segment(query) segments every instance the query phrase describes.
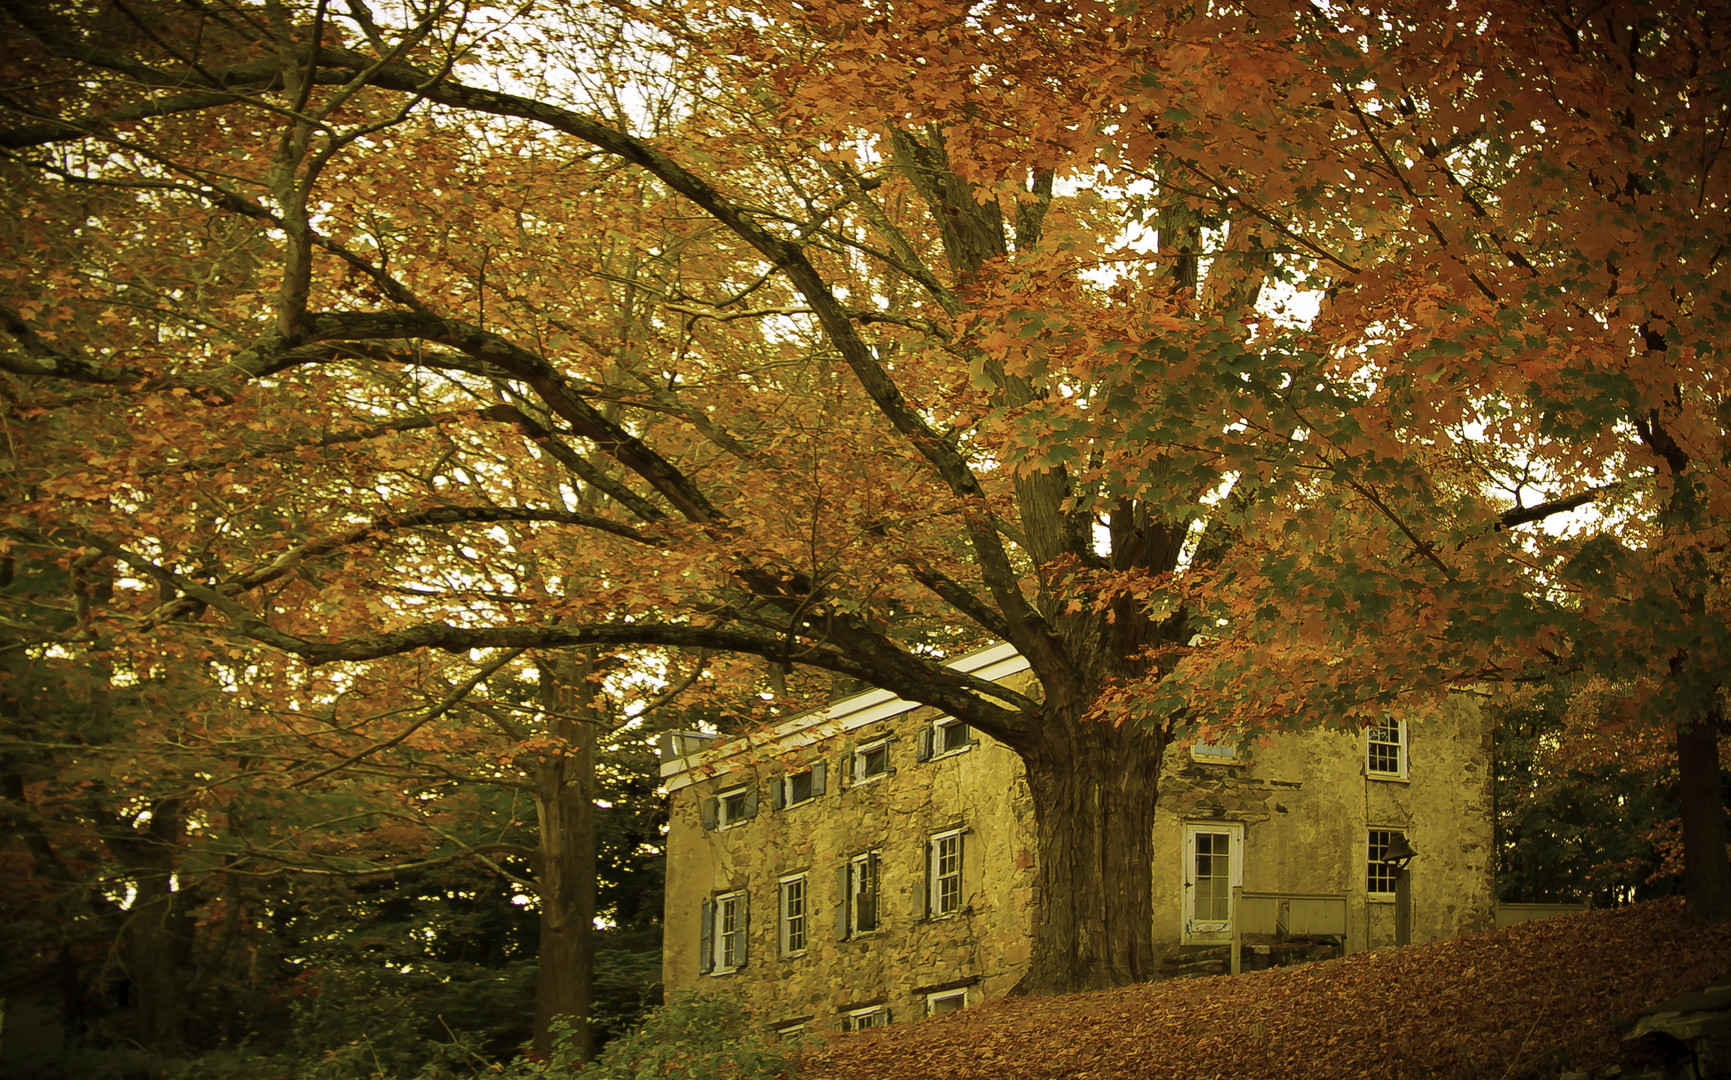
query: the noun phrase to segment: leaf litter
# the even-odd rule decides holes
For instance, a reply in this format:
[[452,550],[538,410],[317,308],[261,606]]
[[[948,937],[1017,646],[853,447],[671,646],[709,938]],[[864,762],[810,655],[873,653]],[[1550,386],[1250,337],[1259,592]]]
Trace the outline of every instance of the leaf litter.
[[1113,990],[1053,997],[999,999],[927,1021],[832,1037],[801,1072],[807,1080],[1023,1080],[1155,1078],[1162,1080],[1289,1080],[1370,1077],[1454,1080],[1524,1080],[1580,1071],[1599,1077],[1611,1066],[1638,1064],[1646,1054],[1621,1040],[1642,1007],[1701,987],[1731,969],[1731,925],[1691,926],[1678,899],[1561,916],[1437,943],[1356,954],[1342,959],[1245,974],[1147,983]]

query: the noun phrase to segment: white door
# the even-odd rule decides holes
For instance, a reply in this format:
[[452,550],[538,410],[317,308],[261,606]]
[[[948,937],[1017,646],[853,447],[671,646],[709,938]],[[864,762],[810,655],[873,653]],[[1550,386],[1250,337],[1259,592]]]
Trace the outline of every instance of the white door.
[[1183,943],[1194,944],[1229,941],[1232,922],[1232,887],[1242,884],[1243,825],[1239,824],[1185,824],[1183,836]]

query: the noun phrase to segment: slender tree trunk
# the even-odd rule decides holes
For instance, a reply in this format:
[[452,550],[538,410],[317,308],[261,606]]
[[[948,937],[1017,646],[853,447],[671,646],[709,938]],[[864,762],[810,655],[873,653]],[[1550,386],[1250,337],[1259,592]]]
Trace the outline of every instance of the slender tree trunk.
[[1724,708],[1715,693],[1713,704],[1685,725],[1678,725],[1676,744],[1680,781],[1685,870],[1684,875],[1686,905],[1691,920],[1698,923],[1731,921],[1731,862],[1727,853],[1727,830],[1718,743]]
[[1130,726],[1118,727],[1103,723],[1056,721],[1047,725],[1038,751],[1024,757],[1036,815],[1037,873],[1031,966],[1017,989],[1027,993],[1057,993],[1111,987],[1152,979],[1156,973],[1152,913],[1152,846],[1159,769],[1164,749],[1163,738]]
[[540,935],[532,1050],[539,1060],[549,1060],[552,1050],[552,1023],[558,1018],[570,1023],[582,1061],[593,1057],[593,1033],[590,1019],[594,959],[593,926],[596,903],[596,844],[593,796],[595,725],[577,720],[577,714],[588,715],[589,692],[573,684],[584,675],[575,665],[562,660],[538,664],[542,686],[542,702],[564,752],[550,755],[535,768],[539,840]]

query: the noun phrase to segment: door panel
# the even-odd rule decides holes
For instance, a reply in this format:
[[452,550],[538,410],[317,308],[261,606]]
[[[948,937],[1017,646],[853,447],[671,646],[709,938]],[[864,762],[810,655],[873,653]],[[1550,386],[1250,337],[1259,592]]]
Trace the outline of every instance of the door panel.
[[1184,863],[1183,941],[1187,944],[1229,941],[1232,922],[1231,888],[1242,883],[1243,826],[1238,823],[1184,825],[1183,859]]

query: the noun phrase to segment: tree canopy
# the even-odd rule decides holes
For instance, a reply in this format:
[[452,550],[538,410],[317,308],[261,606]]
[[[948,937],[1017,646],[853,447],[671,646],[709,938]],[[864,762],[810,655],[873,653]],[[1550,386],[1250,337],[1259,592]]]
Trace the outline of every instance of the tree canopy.
[[[1451,687],[1591,669],[1628,690],[1606,721],[1674,727],[1697,910],[1731,916],[1714,732],[1724,716],[1726,523],[1731,435],[1725,352],[1727,30],[1688,7],[1519,2],[1348,5],[620,3],[523,5],[113,0],[43,5],[4,0],[0,317],[9,453],[4,555],[16,565],[92,568],[106,585],[66,584],[73,621],[20,610],[5,630],[30,655],[100,646],[125,671],[263,646],[311,664],[331,695],[402,693],[381,671],[432,671],[456,688],[518,649],[545,665],[686,650],[706,691],[767,710],[753,691],[799,669],[869,683],[961,718],[1020,754],[1036,804],[1039,889],[1030,990],[1079,989],[1152,976],[1148,875],[1157,766],[1169,740],[1199,725],[1359,724],[1394,707],[1421,711]],[[1038,694],[987,685],[942,661],[989,638],[1010,641],[1030,662]]]

